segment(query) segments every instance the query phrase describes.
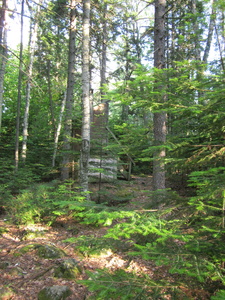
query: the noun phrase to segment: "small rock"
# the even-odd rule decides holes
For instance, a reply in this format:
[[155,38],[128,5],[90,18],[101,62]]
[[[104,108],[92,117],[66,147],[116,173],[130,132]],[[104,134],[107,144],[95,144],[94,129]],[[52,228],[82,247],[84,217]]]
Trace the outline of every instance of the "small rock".
[[54,285],[56,286],[46,287],[39,292],[38,295],[38,300],[63,300],[65,299],[72,294],[72,291],[66,286],[62,286]]
[[60,258],[66,256],[66,253],[60,249],[54,246],[50,245],[36,245],[36,247],[38,251],[38,256],[42,258],[51,259]]
[[21,248],[20,248],[19,252],[22,254],[24,254],[30,251],[31,251],[37,247],[37,244],[28,244],[30,245],[26,245]]
[[3,270],[7,268],[10,264],[8,261],[4,261],[0,262],[0,269],[4,269]]
[[60,263],[60,264],[55,270],[54,276],[60,278],[72,279],[76,279],[80,273],[82,273],[81,267],[79,265],[78,261],[72,258],[69,258],[61,262]]

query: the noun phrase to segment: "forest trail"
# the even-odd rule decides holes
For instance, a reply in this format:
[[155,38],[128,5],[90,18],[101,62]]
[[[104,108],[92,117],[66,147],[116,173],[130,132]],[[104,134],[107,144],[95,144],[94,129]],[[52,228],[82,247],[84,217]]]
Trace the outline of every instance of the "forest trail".
[[[0,299],[25,300],[32,300],[37,299],[37,295],[44,287],[57,285],[69,287],[73,294],[67,298],[69,300],[80,300],[87,299],[92,294],[78,281],[88,278],[86,271],[94,272],[98,269],[105,269],[114,271],[118,269],[125,269],[127,273],[135,271],[136,274],[144,274],[157,281],[157,278],[162,279],[166,277],[167,279],[171,276],[167,271],[166,267],[156,266],[153,261],[148,261],[135,257],[130,259],[124,249],[110,250],[104,251],[91,255],[86,255],[77,249],[76,242],[72,243],[65,242],[66,239],[74,237],[78,239],[83,236],[97,239],[103,237],[108,227],[96,227],[80,224],[71,218],[59,217],[52,227],[41,224],[37,224],[28,226],[19,226],[12,224],[7,221],[6,216],[2,215],[0,219],[0,255],[1,259],[0,264],[1,277],[0,282],[1,286],[10,288],[9,296]],[[144,204],[148,201],[148,194],[145,192],[151,188],[151,178],[146,178],[138,177],[129,182],[121,181],[120,183],[122,188],[134,192],[134,199],[125,206],[131,209],[142,209]],[[81,271],[75,280],[63,278],[58,278],[54,276],[56,267],[63,261],[69,258],[75,259],[81,267]],[[40,245],[55,248],[64,251],[64,256],[49,258],[40,257],[38,254],[38,248]],[[32,235],[32,232],[44,233],[36,236]],[[174,278],[171,277],[171,283]]]

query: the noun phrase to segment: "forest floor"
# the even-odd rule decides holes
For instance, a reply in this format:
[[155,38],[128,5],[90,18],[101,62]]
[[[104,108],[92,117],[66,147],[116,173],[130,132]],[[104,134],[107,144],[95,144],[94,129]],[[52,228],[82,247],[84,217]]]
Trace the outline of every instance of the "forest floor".
[[[27,300],[36,299],[40,290],[47,286],[60,285],[69,287],[73,294],[66,299],[71,300],[80,300],[87,299],[91,294],[84,285],[79,282],[80,279],[88,279],[86,271],[96,272],[95,270],[104,268],[114,271],[118,269],[125,269],[129,272],[135,271],[138,274],[145,274],[154,280],[172,277],[170,281],[173,281],[172,275],[168,273],[165,267],[156,266],[153,261],[148,261],[135,257],[130,261],[124,251],[109,251],[96,256],[82,256],[77,252],[74,244],[63,241],[71,237],[88,236],[94,236],[98,238],[104,235],[108,227],[95,227],[81,224],[70,218],[59,217],[53,226],[47,226],[43,224],[37,224],[29,226],[22,226],[15,225],[7,221],[7,216],[1,214],[0,219],[0,255],[1,259],[0,264],[0,270],[1,274],[0,281],[0,286],[9,287],[14,292],[2,299],[0,294],[0,299]],[[54,266],[58,264],[63,258],[48,259],[38,256],[35,247],[26,252],[19,251],[26,246],[36,243],[43,245],[52,245],[64,251],[67,257],[74,258],[82,266],[82,271],[76,280],[70,280],[54,277]],[[135,177],[129,182],[121,181],[121,185],[130,190],[135,192],[133,200],[125,205],[131,209],[142,209],[144,204],[148,203],[149,199],[146,191],[151,189],[152,184],[151,177]],[[195,297],[192,297],[193,291],[185,291],[189,299],[209,299],[208,294],[201,290],[194,290]],[[33,226],[35,230],[39,229],[45,232],[44,236],[40,236],[33,238],[25,238],[24,232],[31,230]],[[71,231],[71,227],[77,229]],[[92,188],[98,188],[93,185]]]

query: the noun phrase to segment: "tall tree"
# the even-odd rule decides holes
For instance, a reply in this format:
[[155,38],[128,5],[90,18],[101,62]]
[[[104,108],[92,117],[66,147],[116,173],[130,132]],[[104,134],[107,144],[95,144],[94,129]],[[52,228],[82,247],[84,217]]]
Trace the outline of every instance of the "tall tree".
[[[156,113],[155,111],[153,119],[154,143],[156,150],[154,154],[153,169],[153,190],[165,189],[166,185],[165,159],[166,154],[165,149],[163,145],[166,141],[166,120],[167,116],[165,111],[161,111]],[[155,14],[154,37],[154,68],[163,70],[165,67],[165,27],[166,5],[166,0],[155,0]],[[166,100],[165,88],[163,85],[156,82],[156,86],[155,88],[159,98],[158,101],[162,103]]]
[[67,83],[66,104],[66,109],[65,118],[63,146],[63,157],[61,173],[61,180],[65,180],[69,178],[70,165],[70,161],[71,153],[70,154],[71,146],[72,124],[72,119],[73,101],[74,103],[73,95],[75,80],[75,57],[76,51],[75,53],[76,27],[76,0],[70,0],[70,18],[69,41],[69,52],[68,75]]
[[2,7],[0,11],[0,57],[0,84],[0,132],[1,134],[2,116],[3,96],[4,79],[6,63],[7,61],[7,31],[8,7],[8,0],[2,0]]
[[[82,145],[81,149],[80,170],[80,181],[83,191],[86,192],[88,191],[88,175],[89,167],[90,145],[90,125],[91,127],[90,118],[90,13],[91,5],[90,0],[83,0],[83,26],[82,47],[82,51],[83,55],[82,60],[82,106],[83,110],[82,127]],[[89,198],[88,195],[87,193],[87,198]]]
[[211,0],[211,8],[210,19],[208,28],[208,32],[207,36],[206,43],[203,56],[203,62],[206,63],[207,63],[210,51],[212,41],[213,37],[214,28],[215,28],[216,15],[215,4],[215,0]]
[[[34,59],[34,55],[37,39],[38,25],[40,12],[40,8],[42,1],[43,0],[39,0],[36,11],[34,14],[33,21],[33,25],[31,21],[30,27],[31,26],[30,32],[29,47],[29,60],[27,74],[28,77],[26,87],[26,101],[24,114],[23,123],[23,133],[22,150],[21,157],[24,164],[25,164],[26,159],[27,155],[27,147],[28,131],[30,103],[32,81],[33,67]],[[32,17],[32,9],[30,12]]]
[[66,104],[65,108],[66,110],[65,115],[64,136],[63,153],[63,157],[61,173],[61,179],[64,180],[68,179],[69,177],[71,152],[71,146],[72,124],[72,112],[74,99],[73,98],[74,93],[75,75],[75,54],[76,54],[75,50],[76,28],[76,0],[71,0],[70,5],[70,17],[69,40],[69,47],[68,78],[67,83]]
[[24,14],[24,0],[22,0],[21,7],[21,23],[20,42],[20,48],[19,61],[20,59],[19,67],[18,86],[17,106],[16,125],[16,129],[15,148],[15,172],[19,171],[18,170],[19,164],[19,143],[20,123],[20,115],[21,105],[21,101],[22,77],[22,73],[23,75],[22,66],[23,50],[23,46],[24,24],[23,20]]
[[103,89],[103,88],[106,83],[106,74],[107,56],[107,34],[108,30],[107,21],[107,3],[104,3],[103,6],[103,13],[102,20],[103,18],[102,27],[102,46],[100,60],[100,85],[101,91],[100,89],[101,95],[101,102],[103,102],[105,93]]

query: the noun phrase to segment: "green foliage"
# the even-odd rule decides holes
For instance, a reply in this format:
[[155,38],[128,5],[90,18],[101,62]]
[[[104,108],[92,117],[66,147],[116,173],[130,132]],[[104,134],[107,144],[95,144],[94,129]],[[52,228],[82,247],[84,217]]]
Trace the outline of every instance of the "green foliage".
[[[200,202],[193,197],[190,202],[191,207],[189,211],[188,218],[182,219],[176,218],[176,214],[173,212],[173,208],[164,211],[136,214],[122,223],[117,224],[108,230],[106,237],[117,239],[125,238],[134,243],[134,249],[128,253],[132,256],[141,256],[146,260],[153,260],[159,266],[165,265],[169,266],[169,271],[173,274],[179,274],[184,282],[188,281],[188,278],[195,278],[196,282],[204,287],[207,280],[217,281],[225,283],[222,266],[225,259],[223,243],[224,237],[223,217],[221,208],[223,207],[221,201],[214,205]],[[218,189],[216,194],[218,199],[218,191],[222,188],[221,183],[224,179],[219,183],[220,179],[216,176],[217,180],[212,181],[212,176],[213,170],[206,175],[211,175],[208,184],[213,185],[211,192],[215,190],[215,184],[217,181]],[[203,190],[208,198],[210,189],[204,186]],[[186,233],[187,225],[191,227]],[[192,175],[196,180],[197,173]],[[193,205],[197,206],[197,210],[192,208]],[[218,214],[218,208],[221,213]],[[207,181],[203,180],[204,184]],[[221,169],[218,170],[220,174]]]
[[[93,200],[97,203],[99,204],[99,203],[103,204],[107,206],[116,206],[116,207],[120,206],[120,207],[124,206],[131,201],[134,197],[134,192],[129,189],[123,188],[122,190],[120,186],[119,188],[105,187],[107,188],[103,188],[96,192],[91,195]],[[113,193],[112,191],[113,188]]]
[[123,219],[129,217],[133,215],[133,212],[125,211],[119,211],[115,208],[116,209],[111,209],[111,212],[106,206],[94,205],[92,203],[88,205],[84,205],[83,207],[90,208],[77,213],[75,212],[74,216],[80,218],[82,224],[92,225],[99,226],[108,226],[112,225],[113,221],[116,220]]
[[217,292],[216,295],[211,297],[211,300],[223,300],[225,297],[225,290],[221,290]]
[[0,200],[1,202],[1,198],[7,202],[8,198],[12,197],[11,196],[11,193],[14,194],[20,193],[18,192],[35,182],[39,181],[40,177],[33,173],[31,169],[26,167],[22,168],[21,168],[15,173],[14,167],[13,163],[11,159],[4,158],[0,158],[0,170],[2,177],[1,175],[0,182],[0,189],[1,193],[0,196]]
[[51,221],[55,218],[53,212],[54,208],[54,204],[53,200],[57,194],[56,189],[57,191],[57,186],[54,181],[50,184],[34,184],[29,188],[20,191],[18,195],[12,198],[7,204],[6,208],[12,217],[13,215],[14,220],[20,224],[25,224],[39,222],[46,216]]
[[93,235],[89,236],[83,236],[68,238],[62,242],[66,242],[73,243],[73,246],[75,246],[74,250],[79,252],[80,253],[85,256],[100,256],[107,253],[112,250],[117,250],[115,249],[119,247],[119,243],[115,243],[117,242],[112,238],[98,237],[97,237]]
[[[24,224],[44,221],[51,225],[58,216],[69,215],[86,225],[110,227],[105,237],[83,236],[69,241],[75,243],[78,250],[86,255],[100,254],[103,249],[117,251],[125,244],[129,257],[141,257],[146,260],[153,260],[158,266],[166,265],[172,274],[179,274],[178,285],[185,283],[191,287],[195,284],[207,290],[207,281],[217,281],[224,285],[225,198],[224,137],[225,88],[224,71],[220,74],[222,62],[211,63],[211,74],[205,72],[207,66],[196,60],[200,46],[204,48],[208,29],[208,20],[204,9],[209,6],[207,1],[196,1],[196,8],[191,2],[187,5],[168,3],[168,47],[168,69],[161,70],[139,66],[137,62],[143,61],[143,52],[147,52],[151,35],[151,25],[146,23],[146,31],[138,32],[138,19],[143,19],[130,3],[107,3],[109,9],[107,13],[108,23],[108,33],[111,41],[117,39],[116,48],[109,50],[119,57],[120,67],[111,75],[124,81],[115,84],[116,89],[106,94],[105,99],[110,100],[109,124],[120,143],[112,142],[105,149],[119,156],[123,162],[130,155],[136,163],[135,171],[147,174],[152,172],[152,155],[159,147],[153,142],[153,114],[164,111],[168,114],[168,132],[166,144],[162,145],[167,151],[166,165],[168,178],[177,184],[179,177],[181,187],[186,187],[186,181],[189,177],[192,196],[187,200],[187,189],[184,198],[180,198],[167,189],[162,198],[164,203],[159,211],[150,210],[138,212],[126,211],[124,207],[108,207],[129,201],[134,196],[126,191],[112,195],[109,190],[99,192],[100,205],[86,199],[85,194],[71,181],[63,183],[37,184],[42,179],[49,179],[51,171],[51,158],[53,151],[53,142],[63,94],[66,88],[69,13],[65,0],[47,3],[48,9],[41,7],[42,15],[39,25],[39,38],[35,53],[32,81],[27,160],[25,167],[20,167],[18,173],[14,174],[13,160],[17,90],[18,60],[9,55],[4,82],[3,119],[0,148],[2,156],[0,163],[0,203],[13,217],[16,222]],[[125,270],[119,270],[114,273],[99,269],[85,283],[95,294],[94,299],[164,299],[167,292],[174,299],[185,299],[181,292],[167,281],[155,283],[145,276],[138,276]],[[92,11],[92,21],[99,30],[93,31],[93,51],[101,52],[102,44],[105,2],[95,4]],[[79,7],[77,13],[76,66],[75,75],[80,78],[79,70],[81,54],[79,34],[82,22],[78,22],[82,12]],[[81,124],[81,112],[80,101],[76,102],[73,114],[75,121],[73,127],[79,132]],[[149,208],[154,208],[159,205],[150,199],[160,197],[162,190],[149,194]],[[223,25],[219,17],[217,23],[218,47],[222,35]],[[79,78],[74,89],[75,99],[80,99],[81,91]],[[223,14],[224,1],[218,0],[214,8]],[[211,299],[224,299],[224,287],[218,287],[222,289]],[[56,161],[59,165],[61,140],[59,140],[59,154]],[[27,79],[24,73],[23,80],[24,88]],[[22,101],[21,113],[23,113],[25,103]],[[98,92],[94,96],[94,100],[99,97]],[[123,114],[124,106],[128,111]],[[160,86],[160,93],[155,89]],[[166,102],[160,101],[165,96]],[[143,43],[146,37],[148,44]],[[22,100],[25,92],[23,87]],[[112,45],[107,41],[108,47]],[[131,7],[127,10],[126,5]]]
[[5,233],[9,231],[5,228],[3,227],[0,227],[0,235],[4,234]]
[[[135,243],[135,248],[138,250],[130,252],[130,255],[141,255],[144,259],[149,260],[154,260],[157,265],[171,265],[171,261],[176,261],[178,257],[183,255],[186,256],[187,254],[186,252],[182,254],[182,250],[183,250],[181,246],[187,243],[188,237],[180,232],[181,221],[169,221],[162,219],[159,214],[150,213],[148,214],[141,214],[143,215],[136,214],[133,218],[126,222],[115,225],[113,228],[108,230],[106,237],[109,237],[117,239],[123,237],[129,239]],[[185,270],[187,271],[186,267],[184,267]]]
[[110,226],[114,220],[130,217],[133,213],[128,211],[120,211],[116,209],[108,207],[104,205],[99,205],[92,201],[87,201],[84,193],[80,191],[80,188],[74,185],[74,181],[70,180],[59,184],[53,181],[51,184],[36,184],[27,189],[23,190],[15,197],[10,200],[7,204],[7,210],[13,217],[16,222],[24,224],[32,223],[44,221],[51,225],[58,216],[67,215],[69,214],[84,224],[98,226]]
[[167,285],[165,282],[161,281],[156,282],[150,279],[149,276],[143,274],[139,276],[134,273],[130,272],[120,269],[112,273],[104,269],[100,269],[93,273],[87,272],[89,279],[87,280],[82,280],[81,283],[87,285],[90,291],[94,292],[94,296],[89,299],[96,299],[101,300],[109,298],[110,299],[119,299],[123,300],[134,299],[167,299],[168,295],[172,296],[172,299],[178,299],[179,295],[183,300],[182,296],[182,292],[175,287],[171,285]]

